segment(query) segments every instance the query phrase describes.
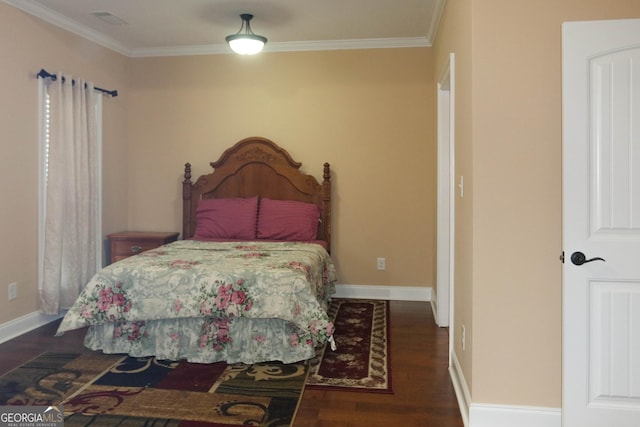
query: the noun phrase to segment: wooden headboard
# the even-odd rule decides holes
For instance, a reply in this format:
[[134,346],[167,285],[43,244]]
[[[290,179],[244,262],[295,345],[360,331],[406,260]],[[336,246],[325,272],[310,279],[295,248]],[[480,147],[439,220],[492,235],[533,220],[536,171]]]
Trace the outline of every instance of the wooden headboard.
[[217,161],[209,163],[215,169],[212,173],[200,176],[193,184],[191,178],[191,164],[185,164],[183,187],[183,239],[188,239],[194,236],[196,225],[196,211],[200,198],[226,198],[259,196],[279,200],[292,200],[318,204],[321,208],[321,218],[318,229],[318,240],[326,240],[329,250],[331,242],[331,187],[329,162],[324,164],[322,185],[313,176],[304,174],[299,171],[301,163],[294,161],[288,152],[266,138],[251,137],[240,141],[223,153]]

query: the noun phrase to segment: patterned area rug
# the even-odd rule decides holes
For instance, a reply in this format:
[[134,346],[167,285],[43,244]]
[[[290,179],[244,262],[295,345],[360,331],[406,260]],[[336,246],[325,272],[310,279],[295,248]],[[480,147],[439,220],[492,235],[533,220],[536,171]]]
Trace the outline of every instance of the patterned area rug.
[[247,365],[229,365],[225,363],[203,364],[158,361],[154,358],[136,358],[95,353],[45,353],[0,377],[0,405],[64,405],[65,427],[74,426],[110,427],[117,425],[131,427],[143,426],[208,427],[224,427],[241,425],[290,426],[301,398],[308,369],[305,363],[288,364],[270,363]]
[[307,387],[316,389],[392,393],[389,347],[389,311],[388,300],[333,299],[329,311],[330,316],[334,319],[336,330],[334,334],[338,350],[332,351],[328,345],[316,358],[312,359],[309,376],[307,380]]

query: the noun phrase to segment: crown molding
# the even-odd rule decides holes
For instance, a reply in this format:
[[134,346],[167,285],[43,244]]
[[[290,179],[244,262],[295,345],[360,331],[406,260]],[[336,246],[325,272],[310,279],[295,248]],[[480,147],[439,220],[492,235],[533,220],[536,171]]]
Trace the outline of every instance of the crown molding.
[[[54,25],[116,52],[128,57],[152,57],[227,54],[233,54],[226,44],[201,45],[168,47],[132,48],[127,46],[90,28],[68,18],[32,0],[0,0],[14,7]],[[358,39],[348,40],[313,41],[279,42],[267,43],[263,53],[276,52],[286,52],[309,51],[367,49],[390,48],[403,48],[432,47],[431,35],[427,37],[397,38]],[[439,11],[437,18],[438,22],[446,0],[438,0],[436,7]]]
[[158,57],[181,56],[204,55],[224,54],[233,53],[226,44],[218,44],[216,45],[196,45],[188,46],[166,47],[136,48],[132,49],[129,56],[134,58],[143,57]]
[[388,48],[403,48],[426,47],[431,47],[430,41],[425,37],[415,37],[411,38],[387,38],[365,39],[340,40],[320,41],[287,42],[267,44],[265,51],[275,52],[298,51],[335,50],[367,49]]
[[439,28],[447,1],[448,0],[436,0],[434,7],[434,11],[432,17],[431,25],[429,27],[429,32],[426,36],[432,45],[438,33]]
[[43,20],[53,25],[73,33],[104,47],[126,56],[131,56],[131,49],[109,37],[106,37],[102,34],[76,22],[31,0],[0,0],[16,8]]
[[[402,48],[431,47],[431,44],[427,38],[419,37],[421,38],[398,38],[374,39],[319,41],[289,42],[281,42],[267,43],[262,53],[280,52],[317,51],[340,50],[368,49],[385,48]],[[146,48],[132,49],[130,56],[135,57],[150,57],[175,56],[225,54],[234,54],[226,44],[218,44],[214,45],[202,45],[171,47]]]

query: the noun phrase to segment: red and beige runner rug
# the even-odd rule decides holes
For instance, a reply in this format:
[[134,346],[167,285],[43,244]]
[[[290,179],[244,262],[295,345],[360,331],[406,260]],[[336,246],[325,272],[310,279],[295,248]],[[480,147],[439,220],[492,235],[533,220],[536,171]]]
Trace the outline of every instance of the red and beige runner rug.
[[323,351],[311,361],[310,373],[307,379],[307,387],[315,389],[392,393],[390,360],[389,323],[389,304],[386,300],[333,299],[329,311],[330,317],[334,318],[335,331],[334,336],[338,348],[334,351],[327,345]]

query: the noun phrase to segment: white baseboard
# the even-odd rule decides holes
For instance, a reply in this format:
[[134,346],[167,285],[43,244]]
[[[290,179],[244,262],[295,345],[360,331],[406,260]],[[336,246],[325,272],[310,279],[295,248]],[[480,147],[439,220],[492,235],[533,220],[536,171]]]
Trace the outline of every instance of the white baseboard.
[[387,286],[358,285],[338,284],[336,287],[336,292],[333,296],[339,298],[377,299],[395,300],[402,301],[431,301],[432,287],[426,287]]
[[[431,308],[432,310],[435,323],[438,324],[437,320],[438,318],[438,316],[437,298],[435,299],[431,298],[430,301]],[[444,326],[448,326],[448,324],[446,325],[441,325]]]
[[63,315],[57,315],[53,316],[44,314],[40,312],[36,311],[4,323],[0,325],[0,344],[46,324],[59,319]]
[[514,426],[523,427],[561,427],[561,408],[536,407],[501,405],[479,404],[472,403],[469,412],[469,427],[510,427]]
[[471,395],[469,389],[456,353],[453,351],[451,355],[451,365],[449,368],[449,372],[454,388],[461,414],[464,426],[466,427],[470,427],[469,418],[469,411],[471,403]]
[[450,374],[454,387],[465,427],[561,427],[561,409],[557,408],[484,404],[472,403],[471,396],[455,351],[452,355],[452,365],[450,369]]

